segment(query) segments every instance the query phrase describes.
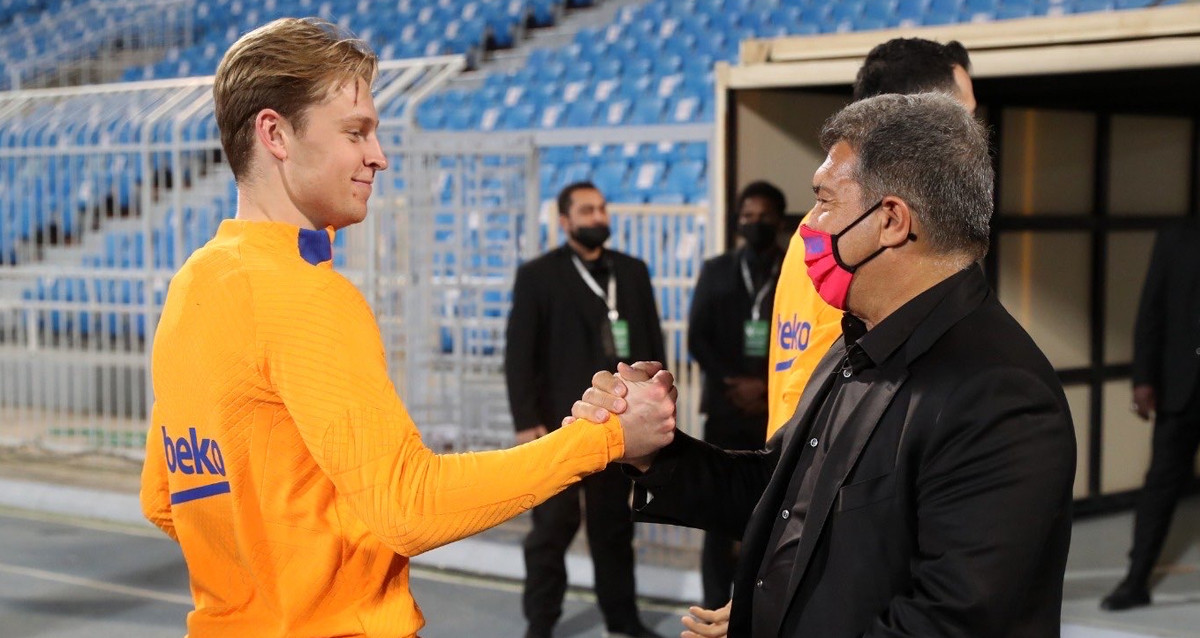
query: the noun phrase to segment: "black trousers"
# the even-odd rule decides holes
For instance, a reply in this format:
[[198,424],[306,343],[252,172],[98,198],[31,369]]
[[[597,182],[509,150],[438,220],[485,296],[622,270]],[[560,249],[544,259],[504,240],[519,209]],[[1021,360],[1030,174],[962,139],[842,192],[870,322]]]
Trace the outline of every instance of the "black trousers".
[[1133,546],[1130,553],[1131,564],[1128,579],[1133,582],[1143,584],[1147,582],[1159,557],[1181,494],[1193,476],[1194,462],[1200,442],[1200,391],[1196,391],[1185,410],[1178,413],[1157,415],[1154,427],[1151,463],[1136,506]]
[[[703,606],[708,609],[719,609],[729,602],[738,555],[736,540],[715,532],[705,532],[701,555],[701,575],[703,594]],[[766,415],[756,416],[710,416],[705,423],[705,441],[722,448],[733,450],[759,450],[764,446],[767,421]]]
[[524,543],[526,574],[522,606],[532,635],[548,635],[562,614],[562,603],[567,586],[565,554],[581,524],[580,495],[584,498],[588,543],[594,566],[595,591],[608,631],[632,631],[640,626],[637,607],[634,570],[633,525],[630,507],[631,482],[616,465],[588,477],[532,509],[533,527]]

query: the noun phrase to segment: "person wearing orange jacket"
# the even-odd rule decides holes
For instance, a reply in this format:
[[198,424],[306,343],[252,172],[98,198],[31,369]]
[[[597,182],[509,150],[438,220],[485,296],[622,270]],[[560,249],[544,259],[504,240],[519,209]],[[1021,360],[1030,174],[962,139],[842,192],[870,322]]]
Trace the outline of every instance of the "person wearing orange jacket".
[[172,280],[154,342],[151,367],[155,395],[142,478],[141,501],[145,516],[182,546],[195,607],[186,620],[191,638],[242,636],[415,636],[425,622],[409,587],[409,558],[510,519],[613,462],[651,453],[674,437],[669,428],[652,422],[665,415],[673,425],[672,382],[666,372],[642,387],[651,408],[600,423],[578,422],[516,449],[439,456],[427,449],[389,379],[379,330],[366,300],[348,280],[332,269],[332,243],[336,230],[364,220],[375,175],[389,164],[377,137],[378,116],[369,90],[377,72],[377,59],[365,44],[323,20],[287,18],[245,34],[225,55],[215,76],[214,101],[223,147],[238,186],[238,218],[223,222],[215,238],[191,256]]

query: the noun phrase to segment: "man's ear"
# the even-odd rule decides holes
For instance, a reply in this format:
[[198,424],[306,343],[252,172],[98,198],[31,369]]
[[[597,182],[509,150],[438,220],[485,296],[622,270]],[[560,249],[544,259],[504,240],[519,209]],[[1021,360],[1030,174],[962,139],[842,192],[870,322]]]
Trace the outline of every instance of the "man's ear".
[[880,228],[880,245],[890,247],[896,247],[912,239],[911,235],[915,233],[915,221],[912,210],[904,200],[895,196],[887,196],[882,201],[880,208],[883,219]]
[[262,109],[255,118],[255,136],[259,144],[263,146],[272,156],[281,161],[287,159],[290,139],[292,128],[286,119],[276,111],[272,109]]

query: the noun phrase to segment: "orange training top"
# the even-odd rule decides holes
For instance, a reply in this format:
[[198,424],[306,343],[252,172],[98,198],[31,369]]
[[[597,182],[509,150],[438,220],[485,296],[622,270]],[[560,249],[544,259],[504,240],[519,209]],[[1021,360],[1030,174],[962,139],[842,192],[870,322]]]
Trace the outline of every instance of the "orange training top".
[[141,500],[145,516],[179,542],[188,566],[195,607],[186,620],[191,637],[412,637],[425,624],[408,586],[408,557],[484,530],[531,508],[624,453],[620,422],[578,422],[517,449],[440,456],[427,449],[388,378],[380,333],[368,304],[355,287],[332,269],[332,231],[310,231],[286,224],[229,220],[222,223],[216,237],[188,259],[172,281],[154,343],[152,366],[155,399],[142,478]]
[[816,365],[842,333],[841,322],[843,312],[829,305],[820,297],[808,275],[804,257],[804,242],[798,231],[791,238],[776,287],[769,353],[768,384],[768,439],[790,420],[798,405],[802,393]]

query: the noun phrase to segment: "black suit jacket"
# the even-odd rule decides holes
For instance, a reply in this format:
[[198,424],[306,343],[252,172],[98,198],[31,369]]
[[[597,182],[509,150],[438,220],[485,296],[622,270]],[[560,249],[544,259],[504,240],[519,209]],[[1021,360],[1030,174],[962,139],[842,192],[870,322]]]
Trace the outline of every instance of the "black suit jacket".
[[1159,411],[1170,413],[1183,411],[1198,389],[1200,374],[1200,224],[1193,220],[1163,230],[1158,234],[1142,294],[1135,330],[1134,345],[1133,380],[1135,385],[1147,384],[1155,387]]
[[[842,430],[833,441],[813,494],[791,574],[781,628],[768,628],[767,635],[830,638],[885,637],[1038,638],[1059,635],[1063,575],[1069,546],[1075,455],[1074,430],[1061,386],[1050,364],[1015,320],[1000,305],[977,267],[960,278],[896,353],[846,386]],[[638,481],[635,503],[640,519],[716,529],[743,539],[729,634],[733,638],[750,637],[756,574],[767,553],[771,530],[785,503],[790,473],[774,469],[794,467],[821,395],[847,352],[839,340],[818,366],[792,420],[759,452],[726,452],[680,434]]]
[[[507,326],[505,370],[509,400],[516,431],[542,424],[553,431],[570,412],[573,404],[591,384],[592,375],[601,370],[615,370],[617,361],[606,356],[601,341],[608,319],[606,302],[594,293],[578,274],[571,260],[572,249],[565,245],[519,267],[514,285],[513,302]],[[665,361],[664,340],[647,265],[640,260],[616,251],[605,250],[606,258],[611,258],[611,276],[616,277],[619,315],[629,323],[631,357],[628,361]]]
[[[688,334],[689,350],[704,374],[700,411],[715,417],[746,417],[726,398],[724,378],[729,377],[755,377],[767,382],[767,357],[747,357],[744,353],[744,323],[750,319],[754,300],[744,283],[741,266],[744,251],[738,250],[714,257],[704,263],[694,291],[689,317]],[[760,319],[771,321],[774,296],[773,284],[760,303]],[[763,441],[761,432],[756,446]],[[777,270],[772,276],[778,277]]]

